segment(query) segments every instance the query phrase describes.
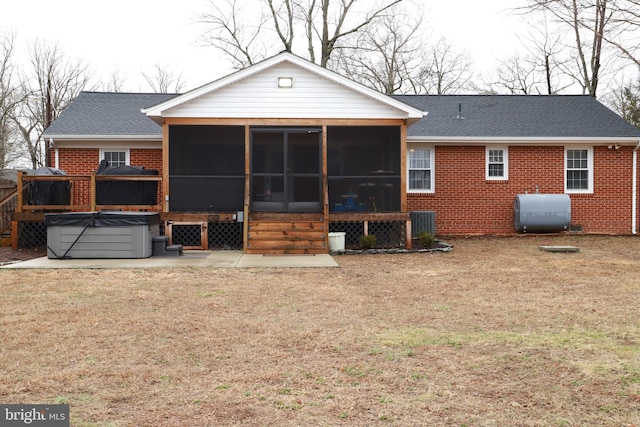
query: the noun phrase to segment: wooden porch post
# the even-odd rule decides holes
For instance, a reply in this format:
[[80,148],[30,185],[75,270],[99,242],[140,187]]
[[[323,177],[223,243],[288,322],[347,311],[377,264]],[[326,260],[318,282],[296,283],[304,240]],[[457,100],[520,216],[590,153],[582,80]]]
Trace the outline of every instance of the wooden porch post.
[[165,213],[169,212],[169,202],[170,204],[169,195],[169,125],[164,118],[162,121],[163,136],[162,134],[162,199],[160,202],[162,206],[161,211]]
[[[401,127],[401,159],[400,184],[401,206],[401,212],[407,213],[407,141],[407,122],[405,120]],[[410,220],[406,224],[405,232],[406,232],[405,240],[407,249],[411,247],[411,224]]]
[[401,140],[400,167],[401,165],[400,178],[401,212],[407,212],[407,195],[406,191],[407,170],[407,125],[405,121],[401,127]]
[[24,173],[23,171],[18,171],[17,176],[17,199],[16,203],[15,212],[22,212],[23,210],[23,187],[24,189],[23,178],[22,180]]
[[[17,197],[16,202],[15,213],[21,213],[23,210],[23,187],[24,189],[23,179],[24,171],[18,171],[17,176]],[[14,220],[11,223],[11,245],[13,250],[18,250],[18,244],[19,222]]]
[[250,128],[249,124],[245,124],[245,172],[244,195],[244,206],[243,204],[244,211],[243,234],[243,252],[246,253],[248,245],[249,218],[250,190]]
[[14,250],[18,250],[18,240],[19,226],[19,222],[17,221],[12,221],[11,226],[11,241],[12,249]]
[[96,202],[97,195],[96,172],[92,170],[90,178],[90,211],[92,212],[96,212],[96,208],[97,200]]
[[328,158],[327,160],[328,151],[327,124],[322,126],[322,188],[323,210],[323,215],[325,235],[325,247],[329,253],[329,242],[328,238],[329,228],[329,210],[328,187]]

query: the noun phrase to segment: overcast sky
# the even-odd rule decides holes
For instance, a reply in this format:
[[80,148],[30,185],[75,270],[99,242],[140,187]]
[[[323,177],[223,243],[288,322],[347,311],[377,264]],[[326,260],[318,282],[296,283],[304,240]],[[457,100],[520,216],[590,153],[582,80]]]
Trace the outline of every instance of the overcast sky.
[[[24,55],[27,45],[37,38],[57,43],[68,57],[87,59],[95,75],[103,73],[109,76],[115,69],[126,76],[126,90],[148,90],[141,79],[141,71],[152,73],[155,64],[182,74],[185,85],[182,90],[188,90],[222,77],[231,71],[227,63],[213,48],[199,46],[197,39],[203,28],[195,24],[196,17],[206,6],[207,0],[113,0],[97,2],[85,0],[4,0],[0,9],[0,33],[13,30],[17,36],[17,53]],[[516,6],[517,0],[416,0],[421,3],[434,37],[442,36],[459,49],[466,49],[474,62],[474,70],[490,69],[496,62],[497,57],[504,58],[513,54],[516,47],[518,18],[509,13],[509,8]]]

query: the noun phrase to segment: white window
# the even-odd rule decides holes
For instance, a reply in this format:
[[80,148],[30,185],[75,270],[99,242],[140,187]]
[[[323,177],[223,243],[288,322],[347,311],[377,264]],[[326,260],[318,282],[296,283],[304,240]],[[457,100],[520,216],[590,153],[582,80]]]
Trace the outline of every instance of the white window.
[[486,180],[508,180],[508,147],[486,147]]
[[410,146],[408,150],[407,168],[408,172],[407,182],[408,188],[408,192],[419,193],[430,193],[434,192],[434,168],[435,164],[434,155],[434,148],[426,146]]
[[593,148],[565,148],[565,192],[570,193],[593,193]]
[[109,149],[109,150],[103,148],[100,152],[100,160],[106,160],[109,166],[113,167],[126,165],[130,165],[129,153],[128,149],[117,150]]

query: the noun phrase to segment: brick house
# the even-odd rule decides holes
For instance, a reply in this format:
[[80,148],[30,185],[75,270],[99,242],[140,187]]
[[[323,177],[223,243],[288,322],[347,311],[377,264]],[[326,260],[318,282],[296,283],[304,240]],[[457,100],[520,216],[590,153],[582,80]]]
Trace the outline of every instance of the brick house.
[[637,152],[639,130],[622,119],[592,97],[586,96],[398,96],[397,99],[429,112],[428,117],[408,129],[408,147],[423,146],[432,150],[435,184],[428,192],[408,190],[408,210],[433,210],[437,211],[438,231],[444,234],[508,233],[513,231],[513,195],[525,193],[569,194],[571,202],[571,223],[588,233],[635,234],[637,230],[638,176]]
[[45,132],[53,165],[71,175],[91,174],[103,159],[114,165],[139,165],[159,172],[158,202],[167,233],[174,233],[180,227],[197,227],[202,241],[191,246],[207,248],[220,246],[212,236],[233,228],[244,252],[326,253],[329,231],[346,231],[347,244],[355,244],[362,234],[376,234],[384,245],[409,245],[411,237],[411,211],[434,211],[437,234],[514,234],[514,196],[525,193],[569,194],[572,226],[587,233],[636,234],[637,228],[639,130],[589,96],[448,96],[386,96],[289,53],[283,53],[184,94],[82,93]]

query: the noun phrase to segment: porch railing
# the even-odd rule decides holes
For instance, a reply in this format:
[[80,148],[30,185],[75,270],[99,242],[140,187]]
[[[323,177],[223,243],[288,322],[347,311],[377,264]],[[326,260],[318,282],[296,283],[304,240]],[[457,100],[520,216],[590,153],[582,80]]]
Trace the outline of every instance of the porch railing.
[[7,190],[10,191],[3,191],[3,196],[0,201],[0,234],[3,234],[11,228],[12,214],[16,210],[17,198],[17,190],[13,187]]
[[[18,189],[23,189],[17,192],[17,199],[15,212],[38,211],[83,211],[116,210],[130,210],[161,211],[162,207],[160,186],[162,182],[162,176],[156,175],[97,175],[93,172],[89,175],[54,175],[50,176],[28,175],[23,172],[18,172]],[[128,182],[132,183],[149,182],[158,182],[154,197],[154,203],[99,204],[98,183],[107,183],[110,182]],[[38,191],[34,191],[39,183],[42,187]],[[51,198],[52,194],[59,196]]]

